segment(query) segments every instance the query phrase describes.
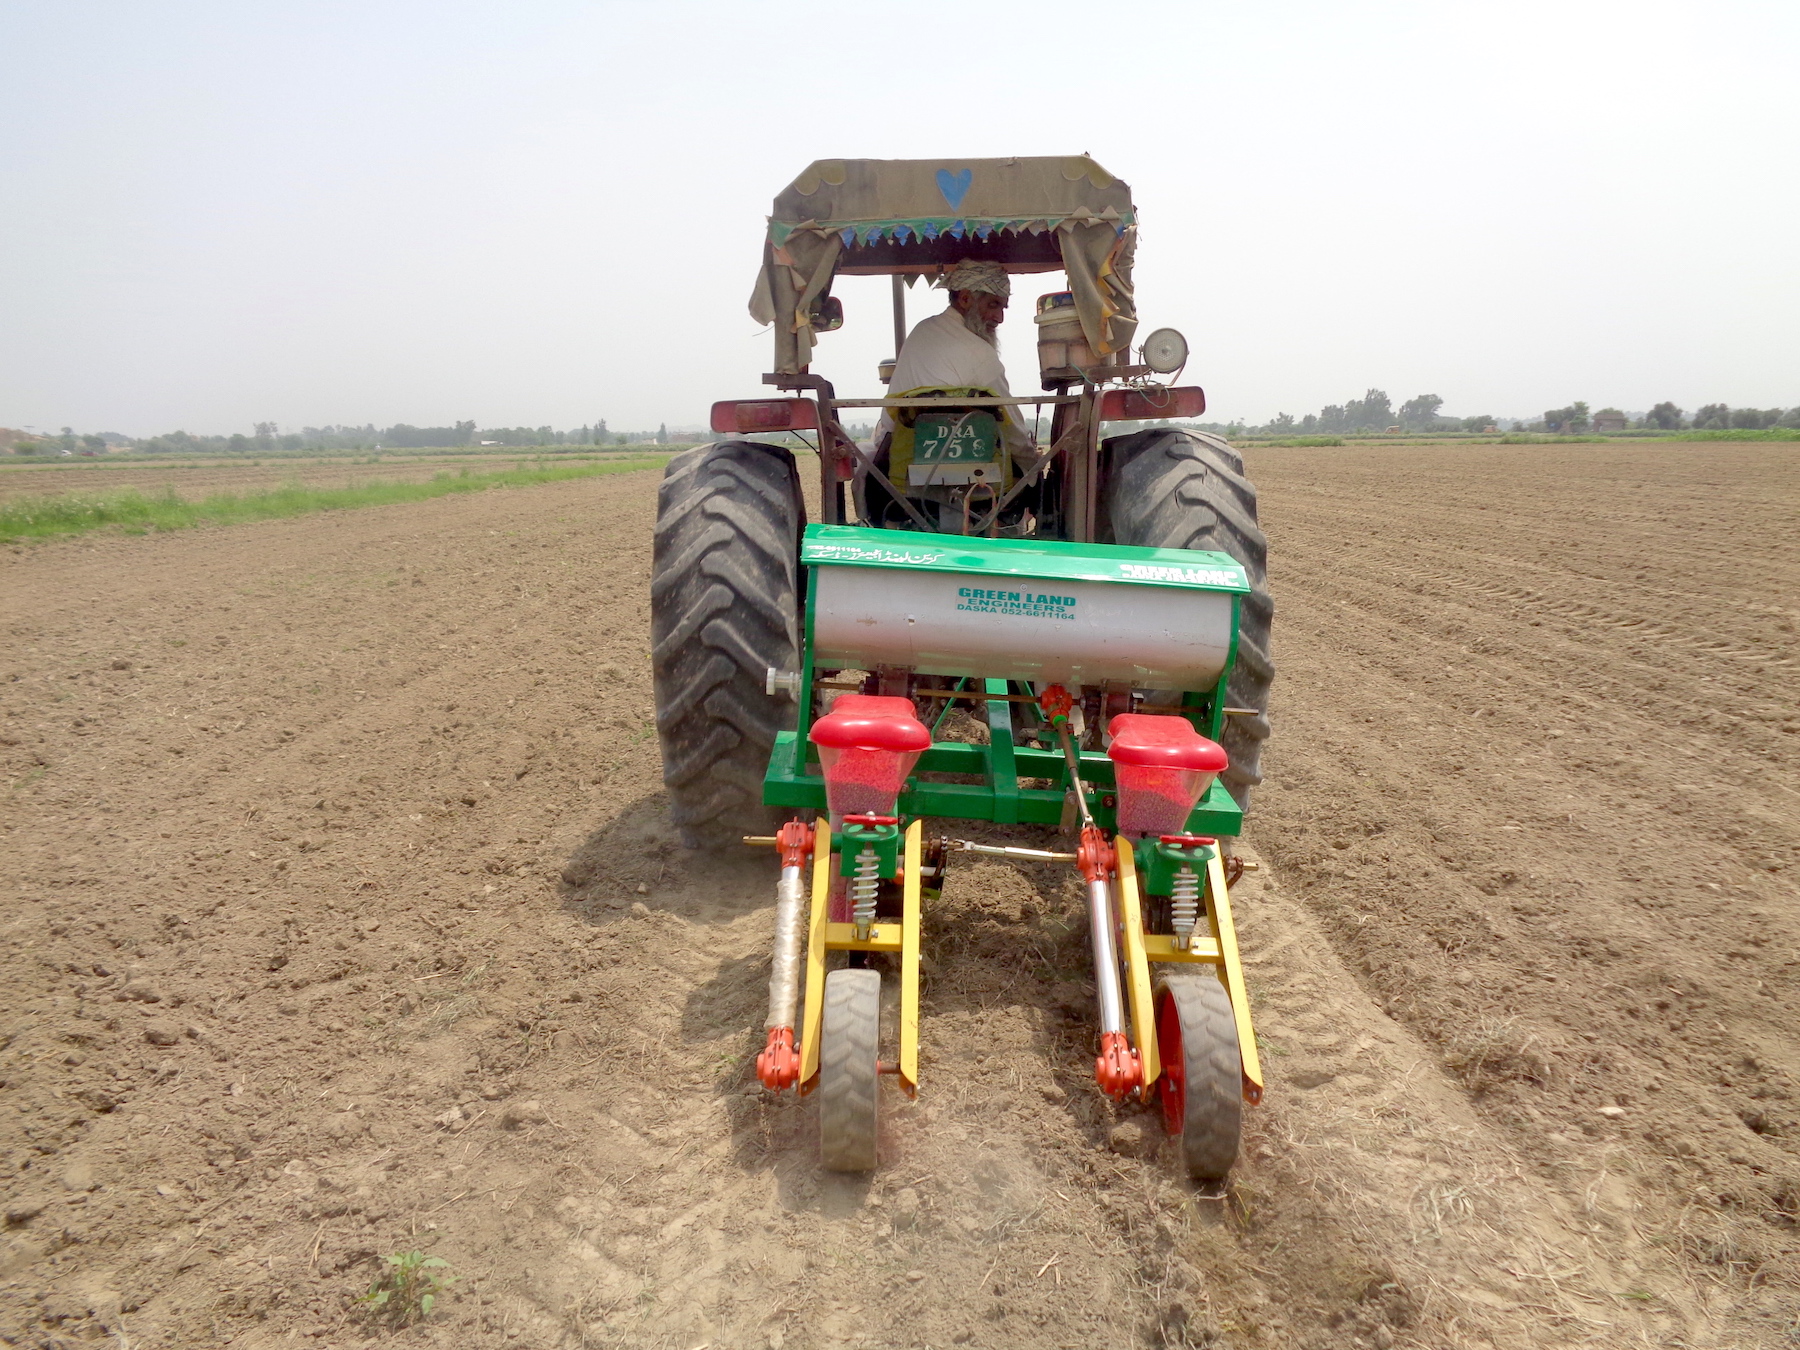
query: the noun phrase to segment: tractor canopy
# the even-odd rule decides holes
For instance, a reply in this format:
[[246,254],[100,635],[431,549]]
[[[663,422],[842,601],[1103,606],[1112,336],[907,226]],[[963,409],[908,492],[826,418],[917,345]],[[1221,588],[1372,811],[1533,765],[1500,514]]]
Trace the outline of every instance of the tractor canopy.
[[1137,325],[1131,279],[1136,223],[1129,187],[1086,156],[960,160],[818,160],[775,198],[750,313],[759,323],[775,325],[777,372],[795,374],[809,363],[815,341],[815,314],[836,275],[902,275],[909,285],[922,276],[934,281],[965,258],[997,262],[1011,273],[1065,271],[1087,343],[1102,356],[1126,349]]

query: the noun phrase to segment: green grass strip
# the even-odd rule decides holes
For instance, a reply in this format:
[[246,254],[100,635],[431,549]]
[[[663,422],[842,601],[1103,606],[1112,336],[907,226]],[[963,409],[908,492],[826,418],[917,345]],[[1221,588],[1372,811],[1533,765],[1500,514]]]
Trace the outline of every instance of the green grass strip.
[[171,487],[151,496],[134,488],[114,493],[22,496],[0,503],[0,540],[13,542],[69,535],[116,526],[127,534],[292,517],[323,510],[348,509],[427,500],[451,494],[574,480],[661,467],[667,456],[653,456],[605,463],[534,468],[525,467],[486,473],[442,471],[425,482],[376,481],[339,488],[306,487],[295,482],[253,493],[215,493],[198,500],[183,499]]
[[1666,433],[1668,438],[1683,441],[1705,442],[1720,441],[1772,441],[1789,442],[1800,441],[1800,428],[1782,428],[1759,429],[1700,430]]
[[1576,443],[1603,443],[1612,438],[1599,435],[1570,434],[1506,433],[1492,443],[1507,445],[1554,445]]

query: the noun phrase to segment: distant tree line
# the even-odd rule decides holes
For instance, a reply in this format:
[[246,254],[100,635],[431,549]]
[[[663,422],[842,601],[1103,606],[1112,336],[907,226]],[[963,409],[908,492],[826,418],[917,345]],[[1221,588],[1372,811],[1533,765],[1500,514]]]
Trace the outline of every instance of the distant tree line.
[[1435,394],[1420,394],[1394,407],[1389,395],[1380,389],[1369,388],[1361,399],[1351,399],[1340,405],[1327,405],[1316,414],[1307,414],[1298,418],[1283,412],[1259,430],[1270,434],[1319,435],[1380,432],[1396,427],[1409,432],[1481,431],[1497,425],[1492,414],[1448,418],[1439,414],[1445,399]]
[[109,448],[154,454],[269,454],[281,452],[477,447],[606,446],[668,442],[666,423],[654,431],[614,432],[603,420],[564,431],[549,426],[481,428],[472,420],[445,425],[420,427],[402,423],[379,429],[372,424],[312,426],[284,434],[274,422],[255,422],[252,434],[194,435],[181,430],[137,440],[113,433],[78,436],[67,426],[56,436],[0,429],[0,449],[20,454],[104,454]]
[[[99,455],[116,448],[151,454],[261,454],[356,450],[560,446],[617,446],[670,442],[666,423],[653,431],[614,432],[602,418],[565,431],[548,426],[478,428],[473,419],[442,426],[327,425],[283,433],[274,422],[254,423],[252,434],[194,435],[181,430],[138,440],[111,432],[79,435],[66,426],[57,435],[0,428],[0,451],[31,455]],[[1298,418],[1284,411],[1266,424],[1200,422],[1180,424],[1226,435],[1302,436],[1380,433],[1395,428],[1407,433],[1479,432],[1489,430],[1567,434],[1630,429],[1650,431],[1800,429],[1800,407],[1760,409],[1706,403],[1691,418],[1673,402],[1661,402],[1636,419],[1613,407],[1592,412],[1582,400],[1546,412],[1537,420],[1498,419],[1489,414],[1461,417],[1440,415],[1444,400],[1436,394],[1420,394],[1394,407],[1387,392],[1371,387],[1362,396]],[[1145,426],[1178,425],[1160,420]]]
[[1479,432],[1499,425],[1491,413],[1464,417],[1440,415],[1444,399],[1436,394],[1420,394],[1395,407],[1386,391],[1370,387],[1360,399],[1350,399],[1340,405],[1327,405],[1315,414],[1296,416],[1283,411],[1268,423],[1259,426],[1235,423],[1203,428],[1233,434],[1288,436],[1334,435],[1349,433],[1378,433],[1397,428],[1405,432]]
[[1724,403],[1702,405],[1689,421],[1683,409],[1671,402],[1658,403],[1639,418],[1633,419],[1617,408],[1604,408],[1590,417],[1588,404],[1577,401],[1564,408],[1545,411],[1542,420],[1524,425],[1523,430],[1579,433],[1611,423],[1624,422],[1634,429],[1671,431],[1682,430],[1761,430],[1775,428],[1800,428],[1800,407],[1785,409],[1732,408]]
[[1654,431],[1800,428],[1800,407],[1785,409],[1732,408],[1722,403],[1703,405],[1689,420],[1681,407],[1663,401],[1635,419],[1615,407],[1591,412],[1587,403],[1578,401],[1546,412],[1537,420],[1500,419],[1490,414],[1461,417],[1440,415],[1444,400],[1436,394],[1421,394],[1394,407],[1387,392],[1371,388],[1361,397],[1298,418],[1284,412],[1262,426],[1243,423],[1197,423],[1198,429],[1233,435],[1302,436],[1381,432],[1396,428],[1407,433],[1481,432],[1487,430],[1572,434],[1600,430],[1647,430]]
[[57,435],[0,427],[0,453],[81,455],[93,455],[107,452],[108,446],[125,444],[129,439],[110,433],[95,435],[77,435],[72,428],[64,426]]

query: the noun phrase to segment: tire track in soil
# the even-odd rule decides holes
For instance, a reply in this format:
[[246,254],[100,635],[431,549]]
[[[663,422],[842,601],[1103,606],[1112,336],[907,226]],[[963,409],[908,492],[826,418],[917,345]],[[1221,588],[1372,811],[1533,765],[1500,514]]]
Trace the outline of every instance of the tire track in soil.
[[[1701,911],[1636,907],[1617,874],[1663,838],[1635,744],[1596,736],[1562,835],[1547,827],[1563,898],[1511,862],[1513,797],[1438,791],[1441,761],[1486,768],[1470,745],[1465,628],[1499,643],[1514,623],[1501,598],[1384,595],[1432,617],[1384,644],[1324,550],[1355,501],[1310,516],[1312,490],[1417,468],[1271,453],[1257,466],[1281,564],[1277,754],[1254,831],[1276,870],[1241,887],[1241,926],[1273,1082],[1227,1200],[1196,1196],[1146,1115],[1096,1098],[1079,887],[1055,870],[984,862],[956,869],[927,934],[926,1086],[916,1104],[889,1097],[885,1166],[866,1181],[820,1176],[810,1102],[765,1099],[752,1087],[771,923],[769,859],[684,854],[664,820],[650,709],[646,583],[655,476],[634,475],[164,537],[77,540],[1,555],[6,970],[0,1332],[50,1346],[121,1330],[136,1345],[378,1344],[352,1305],[385,1253],[418,1245],[448,1258],[461,1280],[413,1341],[459,1346],[1433,1345],[1750,1344],[1770,1330],[1782,1253],[1758,1249],[1763,1290],[1748,1293],[1736,1221],[1754,1230],[1787,1146],[1736,1121],[1748,1165],[1671,1151],[1716,1083],[1695,1084],[1738,1048],[1700,1037],[1713,1013],[1755,1025],[1714,973],[1663,961],[1678,997],[1638,978],[1669,927],[1732,973],[1782,982],[1775,941],[1726,956],[1750,888]],[[1758,1063],[1731,1092],[1779,1118],[1785,1010],[1761,1029]],[[1605,941],[1619,946],[1606,1007],[1536,996],[1540,972],[1563,996]],[[1419,722],[1375,754],[1360,719],[1371,695],[1417,699]],[[1463,543],[1418,516],[1419,547],[1454,577]],[[1697,1203],[1700,1169],[1734,1169],[1738,1208]],[[1770,796],[1767,820],[1716,818],[1779,845],[1793,812]],[[1580,1032],[1637,1014],[1639,1039],[1595,1048]],[[1622,1122],[1587,1111],[1622,1082],[1634,1085]],[[1425,461],[1449,483],[1471,463],[1459,450]],[[1740,773],[1751,749],[1707,756],[1706,771]],[[1541,687],[1522,687],[1517,717],[1542,716]],[[1559,1142],[1540,1117],[1580,1115]],[[1727,1243],[1723,1265],[1687,1238]],[[1601,676],[1642,682],[1629,660]]]

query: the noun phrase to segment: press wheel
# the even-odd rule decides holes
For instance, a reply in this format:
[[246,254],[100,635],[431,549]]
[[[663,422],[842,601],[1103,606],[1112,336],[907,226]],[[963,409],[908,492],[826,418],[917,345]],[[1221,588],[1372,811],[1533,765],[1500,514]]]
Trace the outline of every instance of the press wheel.
[[879,1073],[878,1069],[881,973],[872,969],[839,969],[826,975],[820,1044],[819,1099],[822,1164],[828,1171],[867,1172],[876,1166]]
[[1242,1065],[1234,1012],[1223,984],[1209,973],[1168,975],[1161,980],[1156,997],[1156,1035],[1162,1071],[1157,1088],[1166,1132],[1180,1138],[1187,1171],[1198,1181],[1223,1180],[1238,1156],[1241,1129]]

